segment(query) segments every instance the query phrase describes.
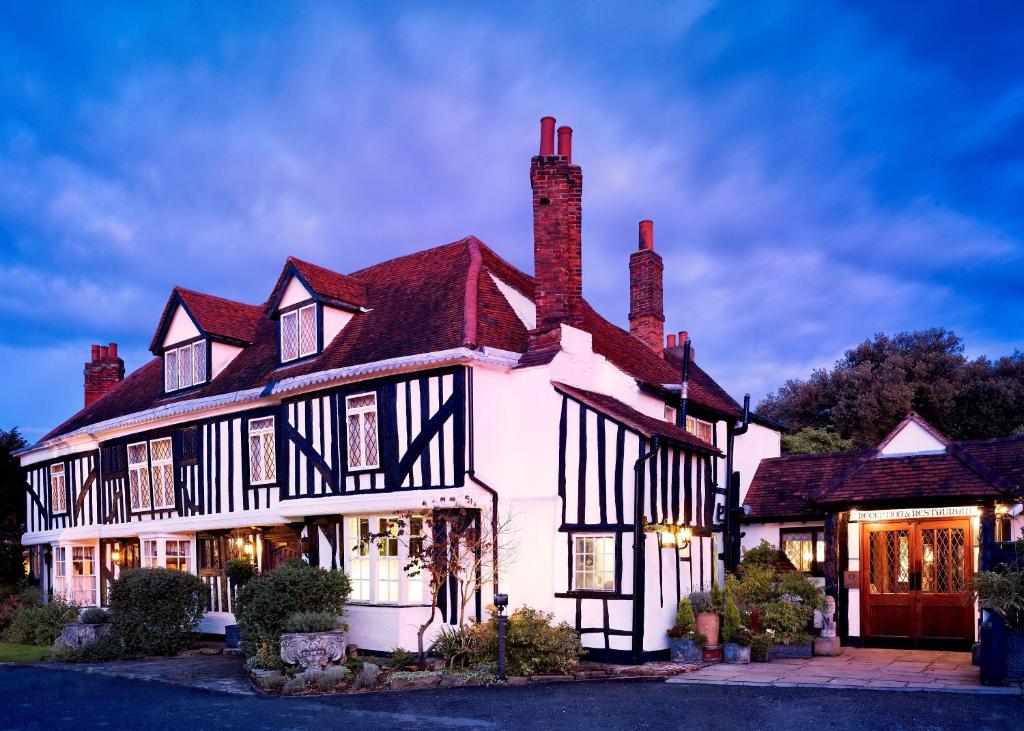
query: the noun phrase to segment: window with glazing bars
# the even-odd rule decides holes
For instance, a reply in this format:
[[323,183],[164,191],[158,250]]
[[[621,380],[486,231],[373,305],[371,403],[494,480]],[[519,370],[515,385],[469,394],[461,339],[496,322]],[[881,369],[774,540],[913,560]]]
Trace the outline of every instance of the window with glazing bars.
[[276,482],[276,462],[274,416],[249,419],[249,444],[250,484],[269,484]]
[[686,422],[686,430],[709,444],[713,444],[714,435],[713,434],[713,424],[687,415]]
[[312,304],[281,314],[280,319],[280,344],[281,360],[285,362],[317,353],[317,320],[316,305]]
[[348,396],[346,400],[348,463],[349,469],[367,469],[379,467],[377,406],[375,393]]
[[51,465],[50,470],[51,504],[51,510],[54,515],[67,512],[66,495],[65,464],[62,462]]
[[165,378],[165,391],[168,392],[185,388],[205,382],[207,377],[207,369],[206,340],[201,340],[183,346],[167,350],[164,356]]
[[615,563],[614,536],[605,535],[575,535],[573,539],[574,567],[574,575],[573,590],[584,590],[614,591],[615,587],[614,575]]
[[153,506],[160,509],[173,508],[175,504],[172,445],[172,438],[168,437],[150,441],[151,481],[153,489]]
[[370,567],[370,522],[368,517],[350,518],[348,529],[347,540],[349,544],[349,574],[351,586],[351,600],[367,602],[371,600]]
[[152,505],[150,490],[150,478],[148,460],[148,447],[146,442],[138,442],[127,446],[129,481],[129,496],[131,508],[136,511],[150,509]]

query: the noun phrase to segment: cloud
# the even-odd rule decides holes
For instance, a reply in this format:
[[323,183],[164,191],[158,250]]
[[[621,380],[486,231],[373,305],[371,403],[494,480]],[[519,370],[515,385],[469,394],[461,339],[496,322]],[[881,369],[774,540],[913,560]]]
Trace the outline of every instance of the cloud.
[[[137,10],[118,16],[116,48],[88,24],[65,52],[88,61],[59,72],[19,46],[32,71],[0,87],[16,114],[0,127],[0,340],[27,361],[109,330],[142,353],[173,283],[254,302],[263,301],[288,253],[346,271],[474,232],[520,268],[533,269],[527,164],[537,145],[537,118],[550,112],[576,129],[574,156],[584,166],[585,292],[596,306],[619,324],[627,322],[627,257],[636,245],[636,221],[654,217],[658,250],[665,256],[668,327],[691,331],[703,363],[733,392],[761,394],[839,356],[842,350],[876,331],[942,325],[1008,352],[1024,333],[1020,319],[997,309],[992,292],[1020,312],[1021,232],[1009,215],[981,214],[948,185],[962,150],[982,147],[1011,126],[1020,93],[1010,89],[972,116],[956,108],[971,86],[912,56],[874,24],[848,9],[833,7],[827,27],[800,3],[756,14],[707,3],[619,12],[610,5],[572,12],[541,4],[512,13],[478,7],[361,11],[321,5],[263,14],[138,19]],[[19,412],[56,423],[78,403],[56,393]],[[977,118],[971,129],[958,124],[966,115]]]

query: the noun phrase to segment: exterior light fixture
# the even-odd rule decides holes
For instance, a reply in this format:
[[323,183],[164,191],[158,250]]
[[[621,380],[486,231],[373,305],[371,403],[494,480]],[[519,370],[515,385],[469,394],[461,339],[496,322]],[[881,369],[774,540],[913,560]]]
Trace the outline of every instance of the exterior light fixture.
[[120,549],[115,547],[111,553],[111,558],[112,562],[116,565],[120,565],[122,560],[122,554]]
[[494,605],[498,613],[497,621],[498,627],[498,679],[503,682],[506,680],[506,645],[507,617],[505,613],[508,603],[508,594],[495,594],[493,599]]
[[255,552],[255,546],[251,540],[244,541],[243,549],[244,553],[248,556],[253,556]]
[[1010,509],[1008,505],[997,505],[994,512],[998,515],[1006,515],[1009,513]]
[[692,539],[692,528],[686,525],[670,524],[662,524],[651,527],[658,532],[659,546],[669,548],[684,548],[688,547]]

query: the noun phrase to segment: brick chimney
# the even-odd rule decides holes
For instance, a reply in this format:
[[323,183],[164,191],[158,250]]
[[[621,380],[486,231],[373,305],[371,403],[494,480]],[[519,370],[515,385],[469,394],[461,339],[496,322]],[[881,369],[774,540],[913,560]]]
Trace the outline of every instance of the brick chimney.
[[582,175],[580,166],[572,164],[571,153],[572,129],[564,125],[557,130],[558,149],[555,153],[555,118],[545,116],[541,121],[540,153],[532,158],[530,174],[533,197],[537,327],[537,336],[556,330],[562,323],[578,327],[582,326],[582,256],[581,223]]
[[[678,337],[674,334],[670,334],[666,335],[665,352],[672,353],[681,358],[685,349],[685,344],[689,339],[687,331],[679,331]],[[690,342],[690,361],[695,362],[695,351],[692,340]]]
[[630,279],[630,305],[629,318],[631,334],[658,354],[662,353],[664,334],[663,282],[663,261],[659,254],[654,251],[653,221],[645,220],[639,223],[639,250],[631,254],[629,263]]
[[118,357],[118,345],[110,342],[109,346],[91,345],[91,360],[84,365],[84,381],[85,407],[88,407],[107,393],[124,378],[124,361]]

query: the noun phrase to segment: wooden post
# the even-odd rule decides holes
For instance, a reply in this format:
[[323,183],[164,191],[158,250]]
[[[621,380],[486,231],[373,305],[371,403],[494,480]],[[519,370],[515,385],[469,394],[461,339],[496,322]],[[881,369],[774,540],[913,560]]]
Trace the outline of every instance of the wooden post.
[[845,573],[849,568],[849,543],[848,539],[849,523],[849,511],[837,514],[836,538],[838,553],[837,576],[838,580],[837,613],[837,633],[844,642],[849,638],[849,599],[848,588],[845,583]]
[[988,503],[982,507],[982,512],[980,520],[980,570],[985,571],[990,569],[993,565],[996,517],[995,512],[995,505],[992,503]]
[[829,513],[826,517],[824,523],[824,539],[825,543],[823,572],[825,580],[825,593],[838,600],[839,582],[839,563],[837,533],[837,513]]

